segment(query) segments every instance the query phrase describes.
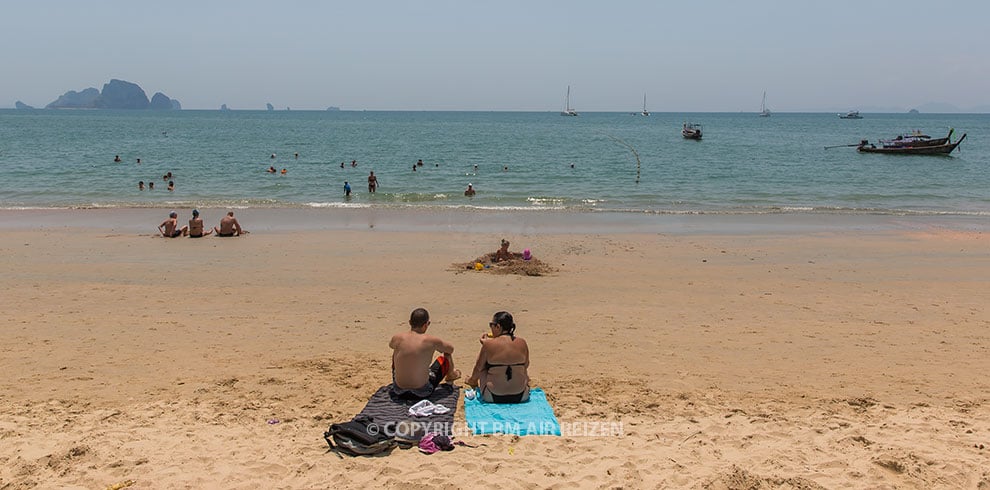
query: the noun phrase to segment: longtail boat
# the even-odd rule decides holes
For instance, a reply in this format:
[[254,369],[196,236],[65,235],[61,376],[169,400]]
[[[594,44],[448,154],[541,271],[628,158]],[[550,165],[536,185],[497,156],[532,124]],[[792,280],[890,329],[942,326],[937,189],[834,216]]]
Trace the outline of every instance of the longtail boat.
[[871,144],[866,140],[862,140],[857,147],[858,152],[869,153],[898,154],[917,155],[949,155],[966,137],[965,132],[960,139],[954,143],[948,143],[948,137],[940,144],[934,144],[926,143],[922,145],[887,146],[881,141],[880,147]]

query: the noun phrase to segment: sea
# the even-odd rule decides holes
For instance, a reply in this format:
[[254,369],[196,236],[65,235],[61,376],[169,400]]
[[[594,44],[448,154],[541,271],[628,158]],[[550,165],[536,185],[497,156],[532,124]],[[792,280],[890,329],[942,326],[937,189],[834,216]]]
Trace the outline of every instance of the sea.
[[[0,209],[125,208],[459,208],[473,210],[608,212],[667,214],[758,214],[791,213],[990,216],[990,114],[863,114],[863,120],[840,119],[835,113],[776,113],[765,119],[753,113],[583,113],[578,117],[563,117],[555,112],[218,111],[0,110]],[[966,139],[950,157],[859,154],[852,145],[919,130],[934,137],[944,136],[952,128],[954,141],[966,133]],[[702,141],[685,140],[679,133],[684,122],[703,124]],[[380,183],[376,193],[369,193],[366,179],[372,170]],[[478,191],[473,197],[463,195],[469,183]],[[354,189],[350,196],[344,194],[345,181]]]

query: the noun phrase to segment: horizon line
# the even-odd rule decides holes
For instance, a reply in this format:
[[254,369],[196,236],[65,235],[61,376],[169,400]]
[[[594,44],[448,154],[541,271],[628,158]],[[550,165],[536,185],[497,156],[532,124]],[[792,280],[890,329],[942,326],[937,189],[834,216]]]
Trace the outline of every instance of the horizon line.
[[[27,109],[20,109],[12,106],[0,108],[0,110],[21,111],[105,111],[166,113],[171,112],[195,111],[210,112],[349,112],[464,112],[487,113],[495,112],[502,113],[558,113],[557,109],[533,110],[468,109],[345,109],[341,108],[329,109],[278,109],[270,110],[266,108],[193,108],[171,109],[108,109],[86,108],[61,108],[31,107]],[[979,112],[975,111],[929,112],[918,111],[913,109],[897,111],[858,111],[862,114],[926,114],[930,115],[947,114],[990,114],[990,111]],[[657,114],[681,114],[685,113],[698,114],[759,114],[759,111],[749,110],[728,111],[724,110],[698,111],[649,111],[650,115]],[[838,110],[797,110],[793,111],[777,110],[771,114],[842,114],[848,111]],[[586,114],[621,114],[640,115],[641,111],[629,110],[588,110],[580,112]]]

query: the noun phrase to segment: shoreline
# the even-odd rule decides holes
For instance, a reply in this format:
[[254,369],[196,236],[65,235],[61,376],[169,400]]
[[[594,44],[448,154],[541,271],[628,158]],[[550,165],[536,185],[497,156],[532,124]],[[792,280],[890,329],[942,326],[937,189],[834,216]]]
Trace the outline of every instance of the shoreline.
[[[855,232],[944,231],[983,233],[990,232],[990,220],[980,216],[799,213],[751,214],[662,214],[606,211],[592,212],[550,210],[522,210],[516,211],[451,208],[436,209],[362,207],[358,208],[199,208],[209,229],[229,210],[233,210],[244,229],[260,233],[290,233],[308,231],[364,230],[386,232],[513,233],[527,235],[562,234],[618,234],[733,235]],[[0,209],[0,230],[16,230],[20,231],[62,229],[89,230],[114,233],[155,234],[155,228],[168,215],[168,208],[98,208],[70,209]],[[187,219],[192,208],[176,208],[181,224]]]

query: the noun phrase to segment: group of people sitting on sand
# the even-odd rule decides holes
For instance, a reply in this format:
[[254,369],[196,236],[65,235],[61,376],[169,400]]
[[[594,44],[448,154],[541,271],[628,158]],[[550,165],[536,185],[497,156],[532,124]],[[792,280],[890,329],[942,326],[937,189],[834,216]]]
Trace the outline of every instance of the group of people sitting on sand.
[[[466,381],[467,386],[478,389],[478,394],[483,401],[491,403],[521,403],[529,400],[529,350],[525,340],[515,335],[516,326],[510,313],[501,311],[494,314],[487,331],[480,338],[481,347],[471,375]],[[418,308],[411,312],[409,323],[410,330],[395,334],[389,344],[393,351],[392,363],[393,383],[390,390],[397,396],[409,399],[427,399],[442,381],[451,383],[461,377],[461,372],[455,368],[452,356],[454,349],[453,345],[435,336],[427,334],[430,323],[429,313],[424,308]],[[434,359],[434,353],[440,354]]]
[[196,209],[192,209],[192,218],[188,221],[188,225],[180,227],[178,223],[178,215],[176,211],[171,211],[168,218],[159,225],[158,229],[162,236],[168,238],[173,238],[181,236],[187,236],[193,238],[197,238],[207,236],[213,234],[220,237],[231,237],[249,233],[242,229],[238,221],[234,216],[234,211],[228,211],[227,215],[221,219],[219,225],[206,231],[203,219],[200,216],[200,212]]

